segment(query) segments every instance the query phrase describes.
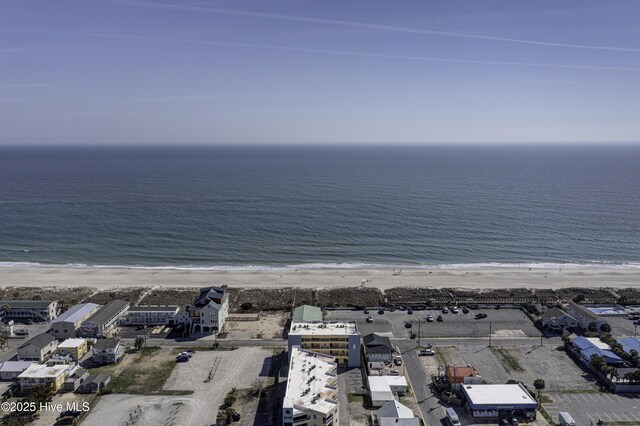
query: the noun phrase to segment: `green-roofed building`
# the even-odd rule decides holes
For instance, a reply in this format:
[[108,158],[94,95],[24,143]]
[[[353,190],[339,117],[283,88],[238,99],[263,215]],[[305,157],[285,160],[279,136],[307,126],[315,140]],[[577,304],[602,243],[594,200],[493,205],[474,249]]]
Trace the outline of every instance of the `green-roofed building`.
[[303,305],[296,308],[293,313],[292,322],[322,322],[323,320],[322,312],[320,308],[308,305]]

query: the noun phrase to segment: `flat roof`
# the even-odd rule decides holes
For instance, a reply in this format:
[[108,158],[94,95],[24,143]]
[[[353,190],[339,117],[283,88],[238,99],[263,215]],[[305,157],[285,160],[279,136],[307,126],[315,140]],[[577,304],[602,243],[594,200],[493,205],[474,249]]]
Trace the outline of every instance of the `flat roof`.
[[53,323],[51,324],[66,321],[75,323],[81,320],[94,311],[100,307],[100,305],[93,303],[83,303],[81,304],[77,304],[72,307],[50,322]]
[[[295,346],[291,349],[291,356],[284,404],[292,405],[294,409],[308,409],[325,414],[329,413],[337,406],[337,378],[335,374],[336,366],[334,357],[305,350]],[[332,397],[336,397],[336,401],[330,401]]]
[[474,408],[478,409],[482,408],[489,409],[489,407],[502,406],[526,406],[537,407],[537,403],[520,384],[479,384],[477,385],[463,385],[462,388],[468,399],[470,405]]
[[61,343],[58,346],[59,350],[61,348],[75,348],[81,345],[85,342],[86,342],[86,339],[80,338],[70,338],[65,340]]
[[179,306],[175,305],[177,306],[138,306],[130,307],[127,312],[151,312],[155,311],[160,312],[174,312],[178,310]]
[[380,392],[391,391],[391,386],[408,386],[405,376],[368,376],[369,388],[371,392]]
[[354,335],[358,334],[357,327],[355,322],[332,322],[316,323],[296,322],[292,322],[289,335]]
[[33,364],[17,377],[19,378],[55,378],[59,376],[65,372],[69,367],[69,365],[61,364],[50,366],[43,365],[39,364]]
[[23,371],[32,365],[35,362],[29,361],[6,361],[0,365],[0,372],[12,372]]

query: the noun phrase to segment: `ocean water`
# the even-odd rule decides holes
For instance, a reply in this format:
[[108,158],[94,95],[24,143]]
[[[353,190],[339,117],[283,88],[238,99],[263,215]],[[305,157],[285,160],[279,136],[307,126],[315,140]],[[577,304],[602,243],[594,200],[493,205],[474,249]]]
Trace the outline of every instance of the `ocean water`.
[[640,267],[640,147],[623,146],[539,147],[314,147],[32,148],[0,147],[0,266],[62,265],[71,267],[128,265],[141,267],[196,268],[292,268],[380,266],[429,267],[440,265],[459,267],[523,264],[531,267],[564,264],[565,268],[576,265]]

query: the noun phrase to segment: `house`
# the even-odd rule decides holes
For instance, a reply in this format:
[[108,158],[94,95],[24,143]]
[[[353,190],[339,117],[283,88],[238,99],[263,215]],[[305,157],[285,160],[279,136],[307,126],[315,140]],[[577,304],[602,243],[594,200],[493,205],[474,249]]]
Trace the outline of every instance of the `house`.
[[465,405],[474,418],[497,418],[517,416],[523,417],[527,419],[535,419],[538,404],[527,391],[522,384],[476,384],[472,385],[463,385],[462,390],[465,401]]
[[31,388],[42,385],[50,385],[55,393],[60,389],[61,389],[68,374],[72,367],[68,365],[61,364],[50,366],[38,364],[34,363],[18,376],[21,392],[28,392]]
[[318,425],[331,425],[336,426],[340,424],[337,376],[337,366],[332,356],[305,350],[295,345],[291,350],[286,389],[283,401],[282,412],[282,424],[287,426]]
[[566,308],[566,312],[577,321],[579,326],[583,329],[587,330],[592,323],[598,331],[604,322],[595,314],[584,306],[577,304],[572,301],[570,301]]
[[76,390],[88,376],[88,370],[76,366],[71,369],[67,377],[64,382],[62,390],[66,392],[72,392]]
[[563,329],[576,330],[580,327],[579,321],[564,311],[554,306],[553,308],[546,310],[541,316],[543,328],[555,331],[562,331]]
[[479,384],[482,382],[482,378],[474,367],[470,366],[446,366],[446,374],[449,384],[457,390],[458,390],[461,384]]
[[83,338],[71,338],[65,340],[58,345],[58,353],[64,356],[66,355],[70,356],[72,360],[77,361],[88,351],[88,347],[87,340]]
[[42,321],[47,322],[55,319],[57,315],[58,305],[58,301],[42,300],[0,300],[0,307],[8,304],[9,308],[5,315],[5,319],[23,320]]
[[13,380],[17,378],[20,374],[34,363],[31,361],[6,361],[0,365],[0,380]]
[[372,406],[377,407],[382,406],[388,402],[396,400],[396,394],[405,394],[408,386],[405,376],[368,376],[367,380],[369,388]]
[[222,329],[228,315],[229,303],[229,294],[226,286],[220,287],[213,287],[203,288],[192,304],[184,306],[178,313],[175,320],[177,324],[183,324],[190,333],[210,333],[217,332]]
[[383,368],[385,364],[391,363],[394,350],[394,348],[389,338],[384,336],[372,333],[363,337],[363,342],[365,349],[365,356],[369,369],[379,368]]
[[75,305],[51,321],[51,327],[53,335],[58,339],[71,338],[76,337],[77,332],[83,323],[90,317],[100,309],[100,305],[93,303],[83,303]]
[[292,322],[288,336],[288,343],[289,355],[293,346],[297,346],[309,350],[333,356],[340,365],[352,367],[360,367],[361,359],[360,349],[361,347],[361,338],[355,322],[338,322],[334,323],[330,322],[313,323],[301,322]]
[[174,320],[180,309],[178,306],[137,306],[129,308],[123,322],[126,325],[134,326],[141,325],[164,325],[168,324]]
[[377,426],[420,426],[420,421],[414,414],[412,410],[395,400],[386,403],[379,409],[376,412]]
[[119,362],[125,351],[125,346],[119,337],[114,339],[100,339],[92,346],[92,362],[100,364],[110,364]]
[[581,336],[576,336],[571,342],[572,346],[577,350],[582,360],[587,363],[590,363],[593,355],[603,357],[607,365],[620,366],[625,364],[624,360],[613,352],[611,347],[597,338],[588,338]]
[[42,361],[56,351],[57,346],[57,342],[55,338],[49,334],[43,333],[33,337],[17,348],[17,356],[18,360],[27,360]]
[[79,334],[83,337],[88,337],[97,338],[109,336],[120,320],[126,313],[129,307],[129,303],[125,301],[116,299],[106,304],[103,308],[99,310],[82,323]]
[[105,388],[110,382],[111,376],[106,375],[102,374],[95,374],[87,377],[79,386],[76,391],[78,393],[96,393],[101,390]]
[[308,305],[303,305],[295,308],[292,317],[292,322],[323,322],[323,317],[321,309],[317,307]]

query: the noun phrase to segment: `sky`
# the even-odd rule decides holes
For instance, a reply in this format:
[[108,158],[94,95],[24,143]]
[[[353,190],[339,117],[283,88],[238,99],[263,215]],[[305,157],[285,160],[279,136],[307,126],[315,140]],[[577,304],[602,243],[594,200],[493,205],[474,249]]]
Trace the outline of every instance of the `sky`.
[[551,1],[297,0],[211,0],[207,1],[129,0],[0,0],[0,145],[113,145],[254,144],[421,144],[640,143],[640,2],[629,0],[611,2],[584,0]]

